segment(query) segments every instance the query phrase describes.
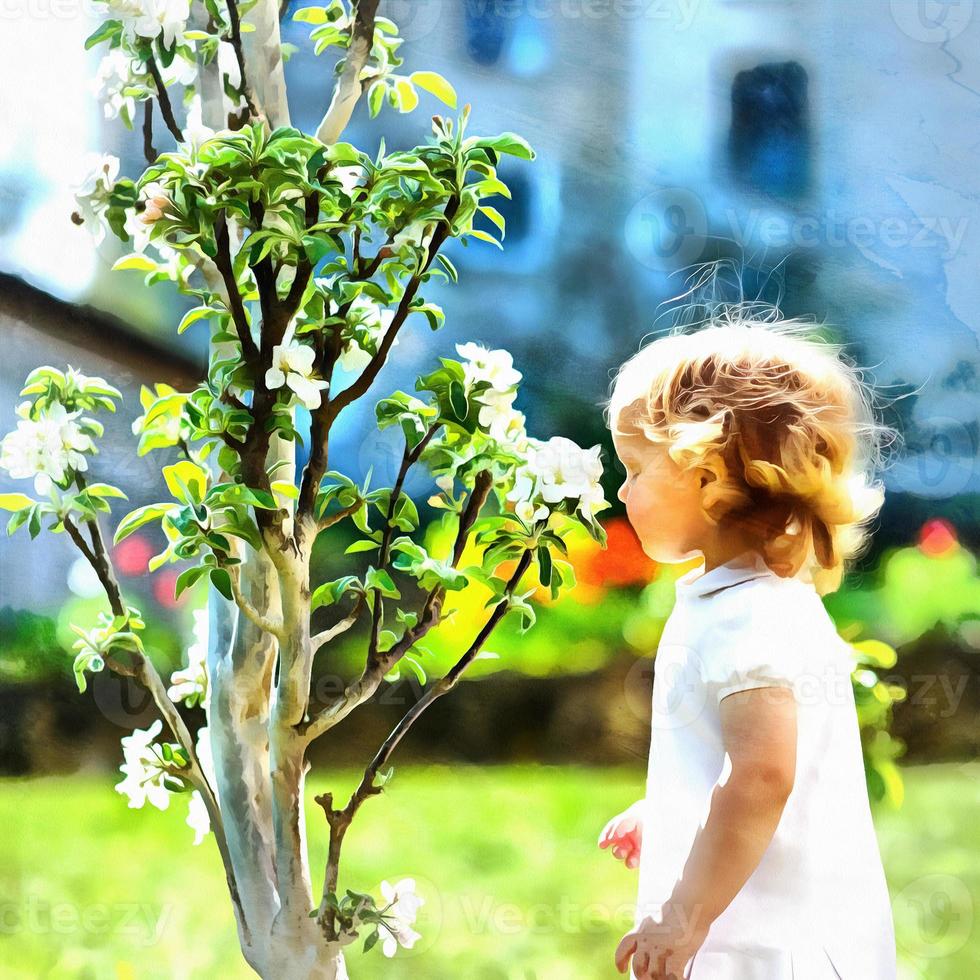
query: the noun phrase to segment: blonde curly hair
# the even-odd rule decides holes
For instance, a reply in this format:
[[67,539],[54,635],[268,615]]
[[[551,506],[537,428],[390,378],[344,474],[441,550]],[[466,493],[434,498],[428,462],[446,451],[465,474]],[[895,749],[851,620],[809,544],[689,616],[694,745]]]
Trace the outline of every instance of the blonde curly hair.
[[804,567],[821,596],[839,588],[847,562],[862,554],[870,537],[869,525],[884,503],[884,487],[874,477],[882,462],[881,447],[898,433],[876,420],[873,388],[864,381],[861,370],[845,356],[842,346],[822,338],[812,323],[796,319],[759,318],[758,306],[745,309],[736,303],[693,332],[682,327],[644,347],[618,369],[603,417],[619,436],[640,435],[667,447],[668,454],[682,469],[703,468],[715,476],[702,487],[702,507],[712,525],[738,525],[775,573],[793,577]]

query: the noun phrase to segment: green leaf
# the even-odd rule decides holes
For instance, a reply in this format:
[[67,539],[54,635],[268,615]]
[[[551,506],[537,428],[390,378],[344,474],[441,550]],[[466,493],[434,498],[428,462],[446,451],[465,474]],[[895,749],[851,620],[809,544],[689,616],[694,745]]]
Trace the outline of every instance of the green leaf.
[[311,612],[320,607],[336,603],[345,592],[355,584],[360,584],[357,576],[349,575],[319,586],[313,593],[311,600]]
[[457,106],[457,95],[453,86],[441,75],[432,71],[415,71],[409,77],[413,84],[434,95],[454,110]]
[[184,503],[199,502],[204,498],[208,480],[208,474],[206,470],[189,460],[182,460],[177,463],[163,468],[162,472],[168,487],[175,498]]
[[397,97],[399,109],[402,113],[409,113],[417,107],[419,100],[418,95],[413,84],[407,78],[401,77],[396,77],[394,83],[394,91]]
[[357,540],[345,550],[344,554],[350,554],[374,550],[380,546],[380,542],[376,542],[369,540]]
[[203,319],[211,318],[222,315],[223,311],[205,305],[194,308],[184,315],[179,324],[177,332],[181,334],[195,323]]
[[111,271],[128,270],[136,270],[146,272],[153,272],[157,270],[157,263],[145,255],[137,252],[138,253],[132,253],[117,260],[111,268]]
[[175,599],[179,598],[185,589],[193,585],[208,569],[203,566],[195,566],[182,572],[178,577],[175,583],[174,595]]
[[506,153],[525,160],[535,160],[536,153],[523,138],[513,132],[505,132],[493,137],[486,137],[477,139],[474,145],[492,149],[498,153]]
[[503,250],[502,243],[489,234],[489,233],[479,229],[472,229],[466,233],[469,237],[473,237],[493,244],[500,249]]
[[125,493],[120,489],[111,485],[103,483],[96,483],[87,487],[85,492],[91,497],[105,498],[109,497],[113,498],[128,499]]
[[220,568],[211,569],[210,576],[211,582],[217,590],[228,600],[233,600],[233,596],[230,575],[226,569]]
[[0,509],[11,511],[18,511],[26,507],[32,506],[35,502],[34,500],[21,493],[8,493],[4,494],[0,494]]
[[453,283],[458,283],[458,273],[455,266],[450,259],[440,253],[437,253],[436,258],[437,260],[444,269]]
[[505,228],[505,219],[497,209],[489,205],[480,205],[478,209],[488,217],[497,226],[501,233],[501,237],[504,238]]
[[311,6],[302,8],[296,11],[293,15],[293,21],[302,22],[317,25],[327,23],[329,19],[326,9],[322,7]]
[[121,33],[122,26],[122,22],[118,20],[108,20],[93,32],[85,41],[85,50],[89,50],[96,45],[106,40],[110,40]]
[[468,406],[463,385],[454,380],[449,387],[449,398],[452,409],[458,419],[465,419],[468,412]]
[[547,587],[551,584],[552,576],[552,563],[550,551],[547,546],[540,546],[537,551],[539,566],[539,579],[542,586]]
[[32,517],[35,508],[28,507],[20,510],[13,513],[7,525],[7,532],[8,536],[12,535]]
[[114,543],[117,544],[149,522],[160,519],[172,509],[173,505],[166,503],[159,503],[142,506],[124,517],[118,526],[113,539]]
[[395,585],[388,572],[384,569],[376,569],[370,566],[368,572],[365,578],[365,589],[376,588],[380,590],[381,595],[392,598],[401,598],[400,593]]

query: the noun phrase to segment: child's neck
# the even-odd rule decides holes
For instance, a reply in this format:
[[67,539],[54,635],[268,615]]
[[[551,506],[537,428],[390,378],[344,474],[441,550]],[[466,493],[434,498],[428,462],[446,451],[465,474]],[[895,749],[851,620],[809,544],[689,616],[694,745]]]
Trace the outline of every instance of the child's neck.
[[727,538],[723,540],[708,542],[700,549],[704,559],[705,573],[736,558],[749,564],[757,557],[757,551],[747,541],[736,538]]

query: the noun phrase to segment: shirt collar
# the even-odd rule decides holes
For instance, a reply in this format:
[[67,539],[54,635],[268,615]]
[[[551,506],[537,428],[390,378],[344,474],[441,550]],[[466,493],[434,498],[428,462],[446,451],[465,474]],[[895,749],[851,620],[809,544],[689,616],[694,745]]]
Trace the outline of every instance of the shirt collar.
[[719,589],[724,588],[766,575],[775,575],[759,553],[752,551],[746,551],[724,563],[705,572],[703,562],[677,579],[675,585],[677,596],[686,598],[703,597]]

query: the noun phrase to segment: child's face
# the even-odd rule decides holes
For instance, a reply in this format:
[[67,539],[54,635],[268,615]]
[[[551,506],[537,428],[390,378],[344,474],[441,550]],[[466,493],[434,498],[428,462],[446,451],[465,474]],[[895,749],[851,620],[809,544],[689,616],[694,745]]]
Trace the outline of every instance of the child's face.
[[680,563],[700,554],[704,543],[711,534],[711,527],[700,506],[700,481],[696,471],[683,472],[669,456],[665,446],[651,442],[641,435],[620,436],[613,432],[613,441],[617,455],[626,469],[626,478],[617,495],[626,504],[627,514],[646,554],[655,561],[663,563]]

